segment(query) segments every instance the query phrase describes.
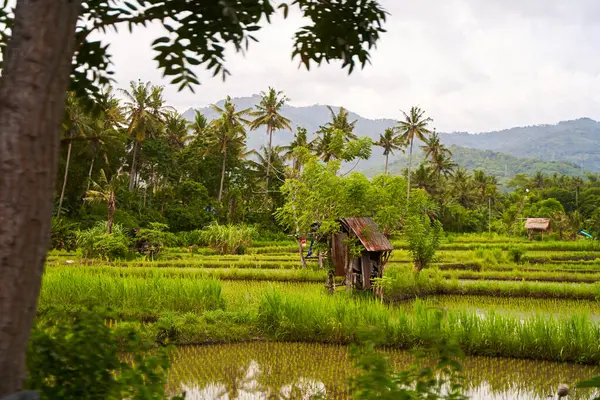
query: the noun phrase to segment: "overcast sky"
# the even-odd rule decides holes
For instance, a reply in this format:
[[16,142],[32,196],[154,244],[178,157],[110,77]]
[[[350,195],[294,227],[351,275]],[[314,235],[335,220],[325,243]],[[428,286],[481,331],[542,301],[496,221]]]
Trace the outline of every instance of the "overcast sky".
[[408,110],[412,105],[419,105],[432,117],[438,130],[478,132],[532,124],[549,123],[586,116],[600,119],[600,0],[380,0],[390,14],[386,26],[388,30],[373,53],[371,65],[348,76],[338,65],[325,66],[307,72],[290,59],[293,32],[300,22],[296,15],[287,20],[279,18],[256,35],[261,43],[253,43],[246,56],[230,51],[226,64],[232,75],[225,82],[199,70],[202,84],[194,94],[188,91],[179,93],[161,77],[148,44],[162,32],[154,26],[130,34],[125,30],[105,36],[111,45],[118,86],[126,86],[130,80],[150,80],[155,84],[166,85],[166,100],[182,112],[191,107],[201,107],[230,95],[236,97],[252,95],[273,86],[287,94],[293,105],[329,104],[343,106],[368,118],[399,118],[400,109]]

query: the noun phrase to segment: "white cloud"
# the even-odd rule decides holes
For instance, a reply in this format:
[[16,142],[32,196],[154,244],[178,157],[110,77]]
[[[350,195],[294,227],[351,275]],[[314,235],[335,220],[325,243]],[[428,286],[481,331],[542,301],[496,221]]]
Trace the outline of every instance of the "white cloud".
[[[296,16],[286,20],[279,18],[256,34],[261,43],[252,43],[246,56],[230,51],[226,65],[233,75],[224,82],[200,70],[202,84],[195,93],[177,92],[175,87],[166,87],[166,99],[181,110],[218,101],[229,94],[235,97],[251,95],[272,86],[284,91],[294,104],[307,105],[316,103],[342,105],[366,117],[399,117],[399,110],[418,104],[426,110],[441,131],[465,130],[482,131],[557,121],[585,116],[600,119],[600,56],[596,50],[600,44],[600,28],[595,24],[600,18],[600,5],[594,0],[509,0],[503,1],[485,0],[380,0],[391,14],[386,26],[388,30],[372,56],[372,65],[349,76],[336,65],[328,65],[306,72],[290,59],[293,32],[302,20]],[[124,30],[117,34],[107,34],[115,62],[116,78],[121,87],[130,80],[142,79],[165,85],[149,50],[150,42],[160,34],[160,29],[154,26],[131,34]]]

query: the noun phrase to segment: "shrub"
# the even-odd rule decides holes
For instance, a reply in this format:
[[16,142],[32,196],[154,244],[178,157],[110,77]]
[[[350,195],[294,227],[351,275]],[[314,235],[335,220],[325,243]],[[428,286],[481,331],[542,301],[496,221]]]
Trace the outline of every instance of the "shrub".
[[435,253],[439,245],[442,232],[441,223],[435,219],[432,223],[427,215],[413,215],[408,217],[405,226],[405,232],[409,246],[409,251],[416,271],[419,271],[428,266],[434,259]]
[[169,247],[176,246],[178,242],[177,237],[172,233],[167,231],[169,227],[165,224],[153,222],[155,223],[150,223],[148,228],[143,228],[137,231],[135,235],[136,242],[135,247],[137,251],[146,255],[147,256],[154,256],[158,255],[163,247]]
[[[54,313],[38,320],[31,336],[27,356],[28,379],[26,384],[28,388],[39,392],[42,399],[138,399],[164,399],[169,361],[167,349],[154,349],[151,356],[148,347],[140,341],[134,329],[127,332],[127,341],[119,341],[114,331],[108,327],[102,313],[84,311],[71,315]],[[122,357],[123,353],[127,354],[130,362],[123,362]]]
[[77,231],[77,246],[82,249],[83,257],[88,258],[98,258],[110,260],[126,258],[128,254],[129,239],[125,234],[121,225],[117,224],[113,225],[111,234],[106,233],[106,222],[99,222],[94,227],[84,231]]
[[520,263],[523,259],[524,252],[523,248],[522,248],[518,246],[511,246],[508,250],[510,260],[516,263]]
[[226,225],[212,224],[201,231],[201,241],[220,254],[244,254],[247,248],[251,247],[252,239],[257,229],[243,225]]
[[52,218],[51,233],[51,244],[53,249],[55,249],[71,251],[75,249],[77,245],[76,240],[76,232],[77,224],[64,219],[58,219],[54,217]]

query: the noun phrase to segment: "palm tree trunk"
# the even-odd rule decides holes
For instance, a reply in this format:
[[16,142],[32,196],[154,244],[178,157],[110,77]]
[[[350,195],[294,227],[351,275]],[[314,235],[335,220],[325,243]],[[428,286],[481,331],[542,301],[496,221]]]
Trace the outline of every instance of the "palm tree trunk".
[[410,197],[411,181],[411,174],[412,158],[412,154],[414,138],[411,138],[410,145],[409,156],[408,173],[407,180],[408,184],[407,189],[407,208]]
[[63,182],[60,199],[59,200],[58,208],[57,213],[57,218],[60,219],[60,217],[64,196],[65,191],[68,177],[69,166],[72,147],[72,141],[70,141],[68,147],[67,157],[65,167]]
[[388,175],[388,164],[389,154],[386,154],[385,169],[385,170],[384,174]]
[[88,180],[87,185],[86,192],[89,191],[90,186],[92,178],[92,174],[96,156],[97,154],[97,150],[96,145],[95,147],[90,165],[89,171],[88,174]]
[[271,162],[272,140],[272,128],[268,127],[269,135],[269,143],[267,155],[267,162],[266,181],[265,202],[269,201],[268,200],[269,184],[270,176]]
[[224,185],[225,172],[226,168],[227,148],[225,147],[223,154],[222,170],[221,177],[219,193],[218,198],[218,202],[221,202],[222,200],[223,191]]
[[130,173],[129,192],[133,191],[134,186],[135,182],[136,170],[136,161],[138,149],[139,142],[135,139],[134,146],[132,160],[132,164],[131,166]]
[[108,202],[108,208],[107,229],[107,233],[111,235],[112,231],[114,215],[116,211],[116,202],[115,195],[114,191],[111,191]]

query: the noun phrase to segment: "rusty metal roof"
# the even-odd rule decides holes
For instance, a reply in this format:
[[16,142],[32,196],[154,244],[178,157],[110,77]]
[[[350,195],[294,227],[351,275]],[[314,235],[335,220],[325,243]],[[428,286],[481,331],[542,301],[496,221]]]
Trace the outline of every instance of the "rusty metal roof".
[[373,220],[369,217],[352,217],[348,218],[342,218],[341,221],[343,223],[356,234],[359,239],[367,251],[390,251],[394,249],[387,237],[383,233],[379,231],[377,226]]
[[546,230],[549,228],[550,220],[549,218],[527,218],[526,220],[525,227],[526,229],[535,230]]

